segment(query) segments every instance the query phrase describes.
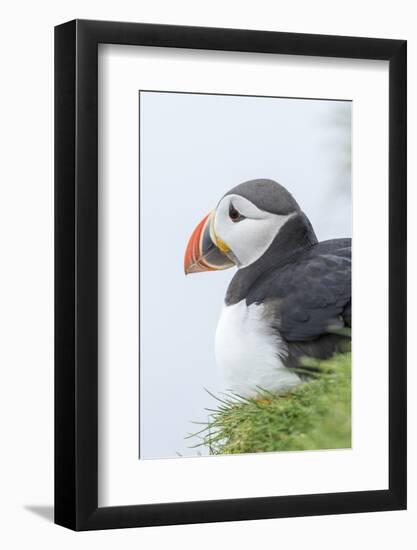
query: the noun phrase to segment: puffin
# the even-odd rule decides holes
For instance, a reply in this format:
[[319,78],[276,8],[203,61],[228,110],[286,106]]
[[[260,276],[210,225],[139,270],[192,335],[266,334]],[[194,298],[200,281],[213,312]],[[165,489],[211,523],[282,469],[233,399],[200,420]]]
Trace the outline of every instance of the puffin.
[[291,193],[278,182],[268,179],[257,179],[241,183],[230,190],[221,198],[215,209],[205,216],[193,231],[186,247],[184,262],[185,274],[238,268],[227,289],[215,336],[215,358],[230,391],[242,397],[257,397],[265,391],[281,395],[312,377],[317,369],[317,360],[329,359],[334,353],[346,351],[350,344],[351,324],[351,238],[339,238],[319,242],[311,223]]

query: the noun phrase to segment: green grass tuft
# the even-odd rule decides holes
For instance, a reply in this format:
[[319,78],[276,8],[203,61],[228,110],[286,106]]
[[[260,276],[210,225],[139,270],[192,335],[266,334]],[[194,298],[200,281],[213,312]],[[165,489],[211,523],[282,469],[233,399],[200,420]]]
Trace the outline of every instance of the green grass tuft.
[[276,395],[260,390],[259,400],[242,398],[237,396],[216,397],[219,403],[218,409],[210,411],[210,421],[199,433],[202,442],[196,446],[207,446],[212,454],[226,454],[347,448],[351,447],[351,353],[336,355],[330,360],[314,363],[321,370],[314,378],[301,384],[286,395]]

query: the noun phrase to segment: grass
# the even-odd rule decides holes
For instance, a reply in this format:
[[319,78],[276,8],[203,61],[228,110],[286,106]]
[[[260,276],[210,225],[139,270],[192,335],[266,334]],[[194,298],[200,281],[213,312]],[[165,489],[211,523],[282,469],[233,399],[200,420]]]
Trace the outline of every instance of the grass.
[[210,410],[210,420],[198,434],[201,442],[193,447],[207,446],[212,454],[226,454],[327,449],[346,448],[351,447],[351,353],[336,355],[330,360],[313,363],[319,369],[319,373],[309,380],[301,384],[285,395],[277,395],[261,390],[257,399],[228,395],[221,398],[215,396],[219,404],[217,410]]

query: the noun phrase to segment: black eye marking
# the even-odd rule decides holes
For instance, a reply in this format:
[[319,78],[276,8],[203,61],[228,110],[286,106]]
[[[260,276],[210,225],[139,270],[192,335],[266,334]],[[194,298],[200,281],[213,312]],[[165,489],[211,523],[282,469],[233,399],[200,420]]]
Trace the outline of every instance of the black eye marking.
[[232,202],[230,202],[229,207],[229,216],[231,220],[235,223],[245,219],[245,215],[244,217],[233,205]]

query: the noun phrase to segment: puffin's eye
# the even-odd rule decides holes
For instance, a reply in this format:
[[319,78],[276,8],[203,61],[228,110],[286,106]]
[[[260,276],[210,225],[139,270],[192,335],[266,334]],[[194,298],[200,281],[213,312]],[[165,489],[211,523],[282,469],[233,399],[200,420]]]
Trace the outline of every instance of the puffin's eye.
[[229,215],[230,219],[234,222],[238,222],[244,219],[245,217],[234,207],[232,203],[230,203],[229,208]]

